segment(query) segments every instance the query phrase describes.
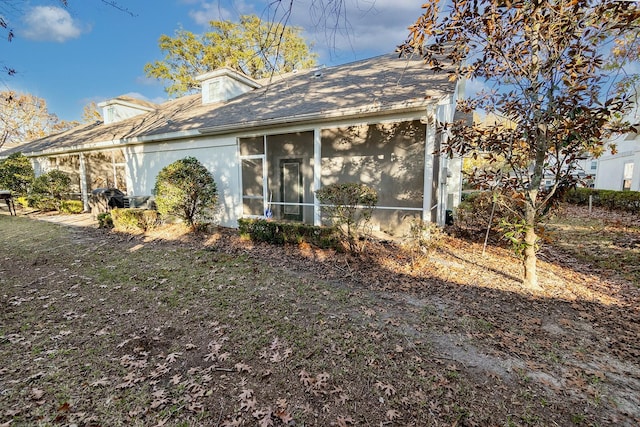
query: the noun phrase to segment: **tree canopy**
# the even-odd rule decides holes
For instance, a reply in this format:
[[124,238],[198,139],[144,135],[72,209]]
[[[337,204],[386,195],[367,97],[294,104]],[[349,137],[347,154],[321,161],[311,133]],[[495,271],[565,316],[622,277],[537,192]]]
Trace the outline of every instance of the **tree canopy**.
[[[639,15],[636,3],[610,0],[451,0],[445,8],[435,0],[424,5],[424,12],[410,29],[410,36],[400,49],[406,53],[419,53],[431,69],[449,72],[452,78],[474,78],[486,83],[486,90],[460,103],[459,108],[468,112],[477,109],[500,115],[514,125],[471,125],[461,122],[447,128],[451,135],[446,148],[449,154],[467,155],[480,153],[507,164],[506,168],[484,168],[471,174],[470,181],[481,187],[500,191],[517,221],[511,224],[510,237],[520,245],[524,262],[524,284],[529,287],[538,287],[536,269],[537,225],[562,190],[576,184],[576,160],[588,152],[601,152],[606,133],[624,129],[624,123],[613,124],[617,118],[622,117],[629,106],[629,100],[610,89],[616,82],[610,79],[603,55],[607,45],[633,31]],[[549,188],[543,188],[543,178],[554,182]]]
[[178,96],[198,90],[201,84],[194,77],[220,67],[227,66],[254,78],[263,78],[275,72],[288,72],[298,68],[307,68],[314,65],[316,56],[302,37],[300,28],[263,21],[255,15],[240,16],[240,22],[227,21],[210,21],[211,30],[200,35],[181,29],[177,31],[174,36],[162,35],[159,40],[159,48],[165,55],[164,59],[146,64],[144,69],[147,76],[166,81],[165,91],[171,96]]
[[82,118],[82,123],[88,124],[103,120],[101,111],[96,102],[92,101],[85,105],[83,109]]
[[77,122],[60,120],[55,114],[49,112],[45,100],[30,94],[7,91],[2,91],[0,95],[0,147],[20,144],[55,133],[69,129],[77,125]]
[[0,161],[0,189],[10,190],[21,196],[26,195],[35,177],[34,170],[29,159],[20,153],[15,153]]

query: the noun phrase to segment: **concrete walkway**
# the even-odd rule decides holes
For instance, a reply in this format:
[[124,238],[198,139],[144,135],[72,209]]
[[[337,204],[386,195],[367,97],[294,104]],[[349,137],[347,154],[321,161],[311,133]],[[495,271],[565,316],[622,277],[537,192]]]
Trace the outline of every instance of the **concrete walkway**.
[[65,225],[83,227],[89,227],[98,228],[98,221],[92,217],[91,213],[82,213],[80,214],[68,214],[46,215],[41,214],[33,215],[26,215],[29,217],[34,219],[46,221]]
[[[72,214],[41,213],[31,212],[26,212],[23,210],[18,210],[18,216],[65,225],[81,227],[89,227],[98,228],[98,222],[90,213]],[[7,209],[0,209],[0,215],[10,215]]]

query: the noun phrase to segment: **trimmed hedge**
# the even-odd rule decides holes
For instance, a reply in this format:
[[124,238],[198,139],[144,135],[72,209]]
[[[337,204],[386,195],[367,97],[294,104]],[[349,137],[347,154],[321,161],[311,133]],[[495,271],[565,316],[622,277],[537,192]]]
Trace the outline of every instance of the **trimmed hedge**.
[[146,231],[154,228],[158,221],[158,212],[154,210],[148,210],[132,208],[124,209],[116,208],[111,210],[111,218],[115,229],[121,231]]
[[588,205],[589,201],[589,196],[592,196],[592,202],[593,206],[605,208],[611,210],[619,210],[634,213],[640,213],[640,192],[634,191],[623,191],[605,190],[585,188],[575,188],[568,192],[566,198],[566,202],[578,205]]
[[321,248],[339,248],[339,238],[335,229],[336,228],[320,227],[299,223],[269,221],[262,219],[258,219],[240,218],[238,222],[240,234],[249,238],[254,241],[260,241],[278,245],[289,244],[299,244],[305,242]]
[[65,213],[73,214],[77,214],[82,213],[84,209],[83,202],[79,200],[62,200],[60,203],[60,212]]

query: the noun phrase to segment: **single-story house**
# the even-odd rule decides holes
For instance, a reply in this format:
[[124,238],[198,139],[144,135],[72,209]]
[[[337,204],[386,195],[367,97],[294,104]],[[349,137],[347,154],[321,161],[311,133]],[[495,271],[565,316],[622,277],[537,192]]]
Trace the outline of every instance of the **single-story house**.
[[463,88],[461,82],[451,81],[446,73],[433,73],[418,59],[399,58],[395,53],[341,65],[294,72],[257,81],[226,67],[198,76],[202,89],[200,94],[186,96],[157,105],[121,96],[102,103],[104,121],[83,125],[62,133],[36,140],[0,154],[4,157],[18,150],[31,159],[37,175],[56,168],[72,174],[86,207],[92,188],[117,187],[129,196],[151,195],[158,172],[167,165],[186,156],[194,156],[213,173],[220,193],[219,223],[235,228],[240,217],[261,217],[269,206],[276,218],[318,225],[322,223],[321,207],[313,192],[322,186],[338,182],[357,182],[366,184],[378,191],[379,202],[373,218],[374,228],[394,234],[401,233],[413,217],[443,224],[446,210],[454,208],[460,199],[461,181],[461,161],[440,154],[439,149],[447,136],[440,124],[453,121],[457,100]]

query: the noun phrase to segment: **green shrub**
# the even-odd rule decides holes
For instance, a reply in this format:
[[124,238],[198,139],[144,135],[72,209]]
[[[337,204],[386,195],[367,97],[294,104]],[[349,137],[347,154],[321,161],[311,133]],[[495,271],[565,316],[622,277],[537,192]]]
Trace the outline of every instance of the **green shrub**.
[[99,228],[113,228],[114,226],[111,214],[109,212],[106,212],[102,213],[98,213],[97,217]]
[[319,227],[301,223],[281,222],[255,219],[242,218],[238,220],[240,234],[249,238],[254,241],[260,241],[275,244],[299,244],[305,242],[321,248],[337,248],[339,240],[335,228],[323,227]]
[[[456,227],[471,230],[486,230],[489,224],[491,213],[494,208],[495,197],[494,193],[487,191],[477,191],[473,192],[467,192],[463,193],[462,200],[455,212],[456,217],[454,223]],[[491,226],[493,228],[498,225],[500,214],[503,213],[501,209],[497,212],[494,211],[494,215]],[[496,209],[500,208],[496,203]]]
[[30,207],[28,198],[24,196],[20,196],[15,199],[16,203],[23,207],[24,208],[28,208]]
[[57,170],[52,170],[37,177],[33,182],[31,190],[32,193],[37,194],[47,195],[58,200],[62,200],[63,196],[70,192],[71,178],[64,172]]
[[46,195],[30,193],[27,197],[28,205],[32,207],[40,210],[44,212],[53,211],[59,210],[60,206],[60,200],[55,199]]
[[25,196],[27,193],[35,177],[34,170],[28,158],[21,153],[15,153],[0,161],[0,189],[10,190],[20,196]]
[[129,232],[133,231],[137,232],[142,231],[146,231],[154,228],[158,221],[158,212],[154,210],[148,210],[132,208],[126,209],[115,208],[111,210],[111,217],[113,226],[116,230]]
[[498,192],[484,191],[463,192],[462,201],[456,209],[455,214],[455,218],[453,230],[457,235],[474,239],[484,238],[488,228],[490,235],[494,240],[504,238],[505,234],[510,232],[509,224],[514,224],[518,221],[515,216],[508,208],[513,205],[513,200]]
[[193,227],[197,221],[207,222],[207,214],[214,206],[217,201],[217,186],[211,173],[194,157],[187,157],[171,164],[162,169],[156,179],[154,190],[155,202],[159,212],[163,215],[174,215],[182,219],[189,225]]
[[78,214],[83,212],[84,208],[83,202],[79,200],[62,200],[60,203],[60,212],[65,213],[74,214]]
[[341,233],[343,241],[348,245],[348,249],[352,252],[358,252],[363,250],[364,244],[359,244],[359,237],[365,237],[364,242],[369,235],[368,225],[378,200],[377,194],[375,190],[363,184],[355,183],[338,183],[325,186],[315,192],[318,199],[322,205],[322,212]]
[[636,214],[640,212],[640,192],[634,191],[623,191],[605,190],[585,188],[576,188],[569,191],[566,196],[566,201],[573,204],[586,206],[589,202],[590,195],[592,199],[592,206],[601,207],[611,210],[617,210],[624,211]]
[[37,177],[33,182],[28,197],[30,205],[44,211],[49,210],[60,210],[63,197],[70,193],[71,179],[66,173],[58,170],[52,170]]

